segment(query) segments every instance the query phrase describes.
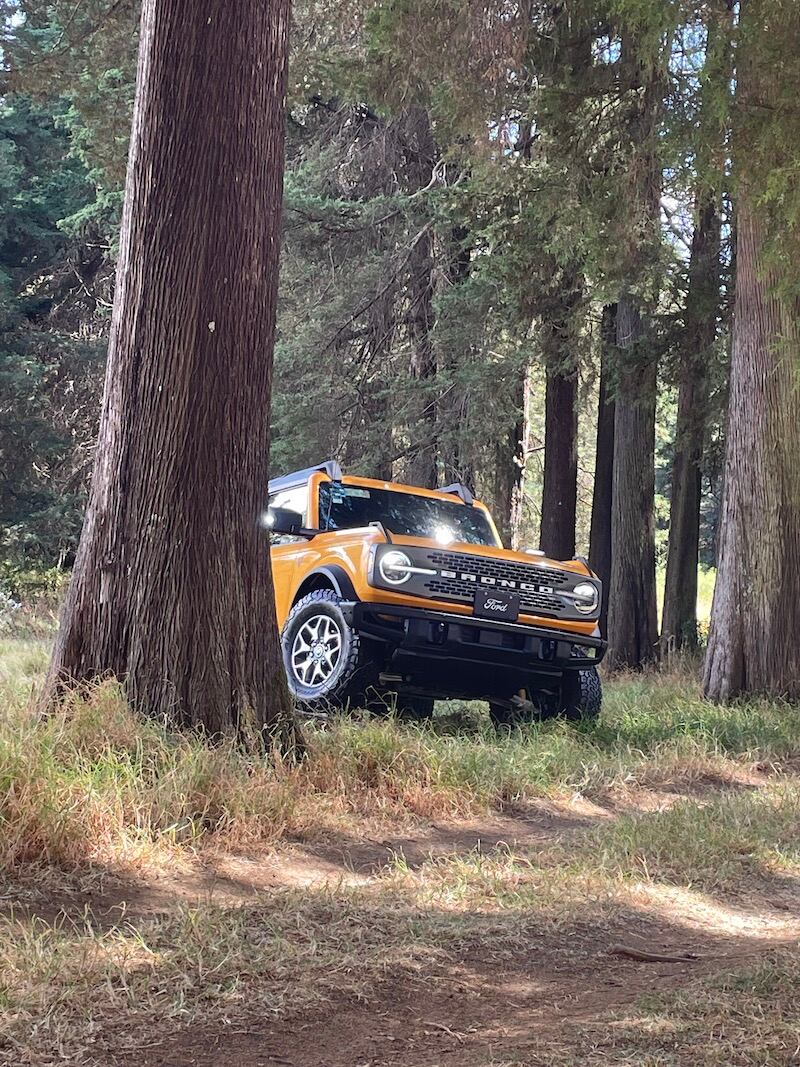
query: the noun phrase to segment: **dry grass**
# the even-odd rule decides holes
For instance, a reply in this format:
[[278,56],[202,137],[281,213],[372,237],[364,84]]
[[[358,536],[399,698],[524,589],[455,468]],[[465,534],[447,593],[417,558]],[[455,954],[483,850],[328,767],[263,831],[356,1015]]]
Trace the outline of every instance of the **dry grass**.
[[[330,728],[308,727],[309,757],[299,765],[284,762],[276,752],[259,759],[230,741],[214,745],[133,716],[116,684],[100,684],[86,696],[73,696],[58,713],[44,720],[30,712],[29,696],[45,661],[42,643],[9,640],[0,645],[0,871],[9,876],[37,867],[67,870],[133,866],[208,845],[239,851],[290,837],[309,838],[334,830],[363,833],[378,824],[399,826],[420,818],[456,818],[545,798],[584,796],[607,801],[643,788],[688,790],[693,784],[736,782],[757,767],[776,770],[800,754],[800,718],[774,702],[719,709],[700,700],[690,675],[633,677],[610,687],[602,721],[578,731],[561,723],[544,724],[509,737],[498,737],[468,709],[454,731],[452,714],[418,730],[387,720],[338,720]],[[664,854],[679,833],[689,838],[695,816],[676,812],[642,823],[661,835]],[[638,825],[622,820],[609,847],[616,854],[635,848],[624,840]],[[722,821],[740,835],[734,800]]]
[[[678,994],[646,1000],[638,1010],[622,1015],[601,1030],[586,1027],[572,1055],[578,1054],[581,1062],[593,1067],[610,1062],[650,1067],[789,1067],[800,1062],[800,964],[796,950],[772,952],[756,965],[690,984]],[[575,1063],[575,1059],[552,1061],[552,1067]]]
[[[133,1048],[201,1018],[210,1026],[241,1015],[283,1015],[341,995],[368,996],[386,979],[441,968],[460,946],[489,945],[500,954],[551,936],[558,946],[602,940],[606,926],[653,913],[654,895],[673,889],[732,903],[800,878],[800,785],[792,772],[800,755],[800,716],[774,701],[718,709],[701,701],[691,672],[627,678],[610,685],[601,722],[579,729],[551,723],[497,738],[474,708],[450,708],[430,726],[415,729],[387,720],[342,721],[308,730],[309,758],[295,766],[274,753],[258,758],[232,743],[210,744],[133,717],[116,685],[104,683],[45,720],[31,714],[29,697],[46,661],[46,645],[36,641],[0,641],[0,866],[9,899],[35,895],[35,885],[98,884],[104,875],[178,863],[206,850],[261,851],[289,838],[323,838],[335,829],[352,837],[395,830],[422,819],[457,818],[547,798],[569,803],[577,794],[603,804],[615,817],[528,851],[471,852],[410,867],[401,856],[368,886],[276,891],[247,906],[176,907],[163,916],[75,917],[44,922],[15,904],[0,917],[0,1063],[107,1063],[106,1048]],[[577,1027],[568,1052],[541,1053],[542,1064],[788,1064],[800,978],[794,958],[778,953],[745,974],[712,981],[622,1016],[602,1031]],[[655,795],[656,810],[631,810],[636,797]],[[670,804],[670,790],[684,795]]]
[[256,907],[183,907],[168,915],[122,922],[108,930],[96,927],[90,914],[81,922],[62,920],[55,924],[13,916],[0,919],[0,1062],[8,1064],[105,1063],[104,1046],[109,1041],[117,1054],[162,1040],[177,1027],[198,1020],[223,1026],[238,1014],[261,1019],[318,1006],[332,996],[362,996],[387,976],[431,966],[440,955],[435,931],[417,914],[346,894],[282,892]]

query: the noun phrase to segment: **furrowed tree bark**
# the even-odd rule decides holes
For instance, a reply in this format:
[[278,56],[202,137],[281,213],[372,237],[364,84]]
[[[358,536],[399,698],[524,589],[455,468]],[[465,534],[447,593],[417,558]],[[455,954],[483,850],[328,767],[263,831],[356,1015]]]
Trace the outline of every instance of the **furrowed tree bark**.
[[282,188],[288,0],[212,2],[208,0],[143,0],[138,76],[105,390],[90,501],[49,675],[50,694],[67,684],[112,674],[123,680],[133,705],[141,711],[216,734],[240,727],[248,717],[288,742],[294,733],[279,647],[267,539],[259,523],[267,492],[270,396]]
[[595,468],[590,531],[589,564],[603,583],[603,599],[599,621],[600,630],[604,637],[607,633],[608,604],[611,568],[611,511],[613,480],[615,403],[610,381],[612,356],[611,351],[616,341],[616,305],[608,305],[603,309],[601,328],[601,345]]
[[663,647],[697,647],[697,626],[696,611],[698,576],[702,465],[708,402],[707,365],[716,336],[720,296],[720,224],[715,195],[710,191],[700,196],[690,258],[689,279],[681,346],[681,364],[676,431],[676,449],[673,463],[670,508],[670,521],[661,640]]
[[[766,254],[767,223],[758,201],[763,189],[748,172],[752,151],[744,131],[734,143],[734,159],[739,171],[736,280],[729,411],[718,567],[704,675],[705,694],[714,701],[727,701],[741,694],[764,694],[800,700],[800,383],[800,299],[782,296],[776,289],[781,280],[779,260]],[[784,98],[788,87],[781,84],[782,70],[750,52],[761,33],[769,34],[771,8],[762,0],[746,0],[741,9],[743,44],[737,51],[737,99],[739,115],[753,123],[774,121],[776,99]]]

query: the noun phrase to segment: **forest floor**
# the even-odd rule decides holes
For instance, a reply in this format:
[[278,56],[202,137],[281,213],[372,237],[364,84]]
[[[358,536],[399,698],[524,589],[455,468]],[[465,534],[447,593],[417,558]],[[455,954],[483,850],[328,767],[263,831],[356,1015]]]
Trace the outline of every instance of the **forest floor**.
[[508,738],[494,738],[475,707],[444,709],[430,728],[414,728],[391,722],[341,722],[309,733],[309,760],[301,769],[177,739],[135,720],[109,686],[45,723],[31,715],[27,696],[45,661],[44,643],[9,639],[0,650],[0,1063],[172,1067],[221,1065],[303,1067],[566,1067],[573,1064],[724,1065],[800,1064],[800,718],[794,708],[767,702],[718,710],[702,701],[689,671],[613,681],[600,723],[579,730],[548,723]]

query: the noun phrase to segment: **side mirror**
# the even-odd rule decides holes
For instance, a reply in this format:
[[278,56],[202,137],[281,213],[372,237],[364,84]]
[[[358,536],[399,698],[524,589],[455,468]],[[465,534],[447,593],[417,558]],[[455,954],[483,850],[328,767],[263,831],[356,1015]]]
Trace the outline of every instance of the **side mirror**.
[[268,509],[266,516],[266,525],[271,534],[295,536],[310,538],[315,536],[318,531],[308,529],[303,526],[303,517],[290,509],[278,507],[273,507]]

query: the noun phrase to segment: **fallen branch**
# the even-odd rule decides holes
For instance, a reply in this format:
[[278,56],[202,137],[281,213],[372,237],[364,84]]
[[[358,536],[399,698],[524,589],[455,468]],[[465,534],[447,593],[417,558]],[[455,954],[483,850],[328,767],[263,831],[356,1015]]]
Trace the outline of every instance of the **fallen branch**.
[[621,944],[612,945],[608,950],[610,954],[623,956],[643,962],[673,963],[682,962],[694,962],[701,958],[698,954],[689,952],[678,955],[655,953],[650,952],[634,947]]

